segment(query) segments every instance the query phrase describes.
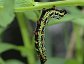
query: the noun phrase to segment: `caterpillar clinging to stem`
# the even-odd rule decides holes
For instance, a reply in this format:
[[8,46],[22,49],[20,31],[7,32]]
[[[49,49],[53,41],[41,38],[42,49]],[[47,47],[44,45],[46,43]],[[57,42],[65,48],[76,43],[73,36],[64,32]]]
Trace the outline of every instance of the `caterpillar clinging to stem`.
[[41,62],[41,64],[44,64],[45,63],[47,59],[45,53],[44,40],[44,29],[47,22],[48,24],[48,19],[50,18],[54,18],[59,19],[65,15],[66,14],[66,10],[59,10],[54,7],[53,8],[47,9],[43,9],[42,12],[40,19],[37,21],[37,26],[35,30],[35,47]]

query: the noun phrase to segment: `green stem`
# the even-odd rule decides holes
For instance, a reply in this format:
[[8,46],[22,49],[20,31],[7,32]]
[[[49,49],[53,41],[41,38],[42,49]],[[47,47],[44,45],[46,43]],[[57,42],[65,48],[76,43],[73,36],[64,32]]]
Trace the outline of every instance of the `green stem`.
[[24,7],[15,8],[15,11],[18,12],[22,12],[28,10],[39,10],[45,8],[49,8],[55,6],[79,6],[77,5],[82,6],[84,6],[84,1],[79,0],[81,1],[74,1],[70,0],[72,1],[63,1],[51,2],[35,2],[34,6]]
[[[23,6],[15,7],[15,12],[23,12],[29,10],[39,10],[44,8],[48,8],[54,6],[84,6],[84,0],[76,0],[74,1],[70,0],[68,1],[62,1],[50,2],[34,2],[34,5],[33,3],[34,6],[25,6],[25,8],[23,4]],[[4,8],[2,7],[4,6],[0,6],[0,9]],[[17,4],[14,5],[17,6]]]
[[23,15],[23,13],[16,13],[18,21],[22,35],[23,40],[24,44],[25,47],[24,47],[26,51],[25,53],[27,53],[27,57],[28,61],[29,64],[35,64],[34,51],[32,44],[30,41],[29,35],[28,32],[28,27]]

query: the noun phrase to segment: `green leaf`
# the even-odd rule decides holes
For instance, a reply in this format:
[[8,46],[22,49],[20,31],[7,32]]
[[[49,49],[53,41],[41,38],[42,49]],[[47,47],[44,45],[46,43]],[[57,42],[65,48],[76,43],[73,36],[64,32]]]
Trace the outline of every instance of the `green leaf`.
[[0,26],[0,35],[5,31],[6,27],[4,27]]
[[[28,12],[24,12],[24,13],[27,18],[28,19],[33,21],[37,21],[39,16],[38,17],[39,12],[37,11],[26,11]],[[36,14],[36,12],[37,12],[37,13]]]
[[5,64],[4,60],[0,57],[0,64]]
[[4,5],[3,4],[3,1],[1,0],[0,1],[0,6]]
[[18,60],[13,59],[12,60],[8,60],[7,59],[6,64],[24,64],[24,63]]
[[18,49],[17,46],[10,44],[6,43],[2,42],[4,43],[0,43],[0,53],[4,52],[11,49],[16,49],[17,50]]
[[75,59],[68,59],[70,60],[66,60],[65,64],[81,64]]
[[0,11],[0,25],[3,27],[5,27],[11,23],[14,18],[14,0],[3,0],[4,2],[4,9]]
[[4,30],[6,28],[0,27],[0,36],[1,34]]
[[[84,13],[81,12],[78,8],[74,7],[66,7],[66,8],[73,17],[76,16],[77,17],[84,17]],[[73,16],[73,15],[74,15],[75,16]]]
[[76,24],[81,25],[79,26],[84,26],[84,18],[79,18],[72,21],[73,22]]
[[28,53],[28,49],[23,46],[18,46],[18,50],[20,51],[22,56],[25,57],[28,55],[27,51]]
[[30,6],[34,4],[34,0],[15,0],[15,5],[16,3],[15,7],[17,8],[18,7],[25,7]]

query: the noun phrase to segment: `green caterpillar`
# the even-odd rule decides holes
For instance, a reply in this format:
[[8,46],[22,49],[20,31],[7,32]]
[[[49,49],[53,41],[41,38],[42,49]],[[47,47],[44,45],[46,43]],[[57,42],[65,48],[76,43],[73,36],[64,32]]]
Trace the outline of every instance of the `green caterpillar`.
[[59,19],[65,15],[67,13],[66,10],[59,10],[54,7],[53,8],[47,9],[43,9],[42,12],[40,19],[37,21],[37,26],[35,30],[35,47],[41,62],[41,64],[44,64],[47,60],[45,52],[44,41],[44,29],[47,22],[48,24],[48,19],[50,18],[54,18]]

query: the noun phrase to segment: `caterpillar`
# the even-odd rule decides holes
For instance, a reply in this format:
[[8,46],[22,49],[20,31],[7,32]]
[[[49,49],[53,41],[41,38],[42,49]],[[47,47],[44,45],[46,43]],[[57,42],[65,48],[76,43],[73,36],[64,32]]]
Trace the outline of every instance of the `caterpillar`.
[[47,60],[45,50],[46,52],[45,48],[44,43],[44,31],[45,27],[48,22],[49,17],[50,18],[54,18],[59,19],[65,15],[67,13],[66,10],[59,10],[55,8],[57,7],[52,7],[54,8],[44,9],[43,8],[42,13],[38,21],[37,20],[37,25],[35,31],[35,47],[38,55],[40,59],[41,64],[44,64]]

